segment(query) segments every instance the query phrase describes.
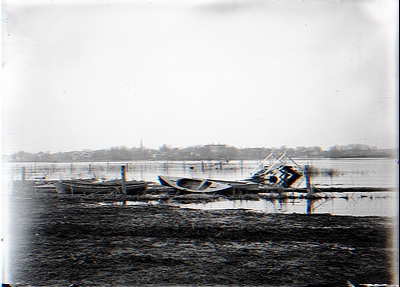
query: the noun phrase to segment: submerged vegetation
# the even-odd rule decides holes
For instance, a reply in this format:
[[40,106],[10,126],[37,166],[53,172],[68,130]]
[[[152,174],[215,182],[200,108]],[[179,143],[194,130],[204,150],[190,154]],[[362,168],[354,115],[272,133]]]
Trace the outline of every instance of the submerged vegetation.
[[363,144],[337,145],[330,147],[327,151],[318,146],[308,147],[302,147],[291,148],[284,146],[277,148],[257,147],[239,148],[223,144],[198,145],[181,148],[175,148],[165,144],[157,149],[151,149],[143,147],[133,147],[129,148],[125,146],[113,147],[107,149],[74,151],[53,153],[45,152],[32,153],[21,151],[8,155],[3,155],[3,162],[59,162],[114,161],[141,160],[258,160],[263,158],[271,152],[280,153],[286,152],[288,156],[299,158],[392,158],[397,152],[393,149],[380,149]]

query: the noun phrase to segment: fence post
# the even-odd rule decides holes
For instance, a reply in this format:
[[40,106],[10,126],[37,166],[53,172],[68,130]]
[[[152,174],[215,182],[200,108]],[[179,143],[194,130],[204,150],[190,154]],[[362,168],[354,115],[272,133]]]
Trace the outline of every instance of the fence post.
[[25,181],[26,175],[26,167],[22,167],[21,174],[21,180],[24,181]]
[[307,203],[307,214],[312,214],[313,210],[313,198],[308,198],[306,199]]
[[306,185],[308,192],[309,195],[312,195],[314,192],[312,183],[311,178],[312,169],[311,166],[307,165],[305,165],[304,170],[306,182]]
[[126,188],[125,184],[126,180],[126,166],[122,165],[121,167],[121,171],[122,187],[122,191],[125,195],[126,193]]

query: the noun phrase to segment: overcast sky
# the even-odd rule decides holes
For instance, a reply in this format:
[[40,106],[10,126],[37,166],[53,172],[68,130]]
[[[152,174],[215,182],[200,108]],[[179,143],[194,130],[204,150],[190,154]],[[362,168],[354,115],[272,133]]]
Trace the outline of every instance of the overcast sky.
[[395,147],[397,115],[396,69],[398,10],[397,0],[357,2],[338,1],[92,1],[3,1],[3,153],[22,150],[30,152],[47,151],[51,152],[107,148],[113,146],[139,146],[141,138],[145,147],[156,148],[164,144],[179,147],[201,144],[222,143],[239,147],[320,146],[326,149],[336,144],[358,143],[387,148]]

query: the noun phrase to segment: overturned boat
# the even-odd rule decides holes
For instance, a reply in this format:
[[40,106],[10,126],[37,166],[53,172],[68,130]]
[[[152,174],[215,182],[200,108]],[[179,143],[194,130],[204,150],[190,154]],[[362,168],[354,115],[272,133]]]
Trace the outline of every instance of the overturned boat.
[[230,184],[222,182],[218,182],[213,180],[205,179],[188,178],[176,177],[163,176],[159,175],[158,177],[161,185],[165,186],[172,187],[177,190],[182,194],[188,194],[193,193],[200,194],[223,193],[232,192],[233,188]]
[[130,181],[114,180],[101,182],[88,180],[80,180],[64,180],[55,182],[57,192],[64,194],[108,194],[112,193],[119,194],[135,195],[140,194],[147,189],[147,182],[134,180]]

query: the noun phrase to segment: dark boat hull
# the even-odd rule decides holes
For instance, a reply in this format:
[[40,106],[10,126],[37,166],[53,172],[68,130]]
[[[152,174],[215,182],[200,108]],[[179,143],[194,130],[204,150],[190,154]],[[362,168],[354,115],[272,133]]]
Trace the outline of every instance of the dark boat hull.
[[92,182],[79,180],[68,180],[64,181],[60,181],[56,182],[57,193],[68,194],[107,194],[111,193],[133,195],[141,194],[147,187],[147,183],[142,181],[126,181],[123,187],[121,180],[117,181],[96,182]]
[[245,180],[230,181],[228,180],[212,180],[216,182],[228,184],[233,187],[232,188],[231,193],[229,193],[233,195],[238,193],[249,193],[254,194],[259,193],[260,189],[260,187],[258,183]]

